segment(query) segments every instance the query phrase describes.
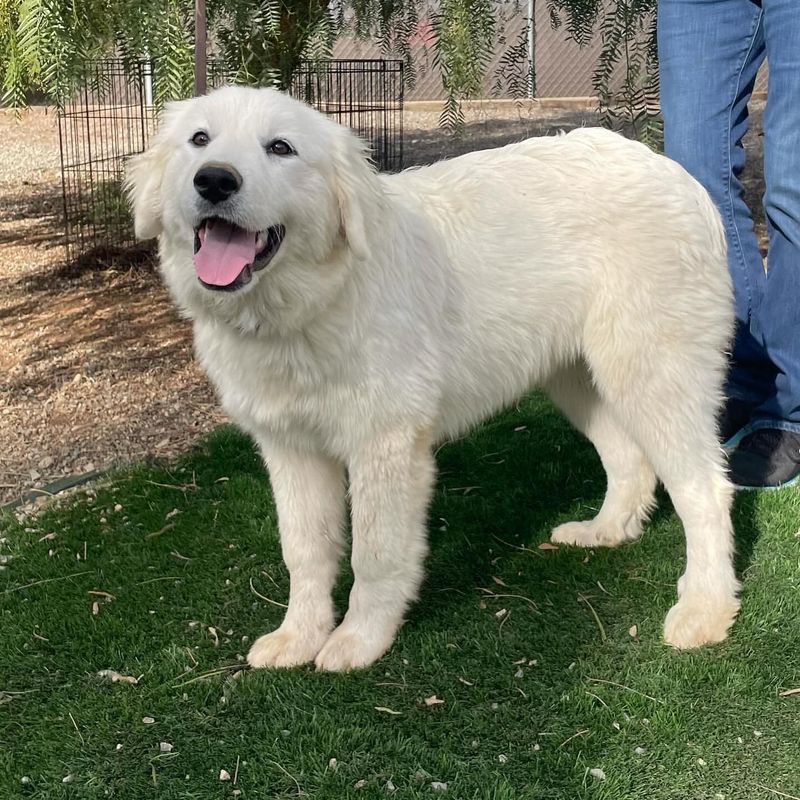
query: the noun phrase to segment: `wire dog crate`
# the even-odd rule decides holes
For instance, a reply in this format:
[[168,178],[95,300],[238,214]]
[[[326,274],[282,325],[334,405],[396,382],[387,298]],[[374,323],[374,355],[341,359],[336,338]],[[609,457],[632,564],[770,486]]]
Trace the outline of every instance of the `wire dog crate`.
[[83,256],[114,260],[134,244],[132,221],[121,187],[124,163],[127,158],[144,150],[151,134],[152,118],[151,106],[147,102],[152,77],[149,63],[142,61],[127,65],[118,59],[87,64],[84,83],[58,112],[58,122],[64,217],[64,229],[67,261],[71,262]]
[[312,62],[304,62],[293,76],[290,93],[339,122],[357,131],[370,145],[379,169],[390,172],[402,170],[403,158],[403,62],[382,60],[334,60],[327,63],[322,71]]
[[[88,63],[82,85],[58,112],[66,257],[68,263],[84,260],[100,263],[112,263],[136,258],[137,252],[130,210],[121,188],[125,160],[145,149],[157,121],[151,98],[156,66],[145,60],[129,63],[115,58]],[[302,62],[294,77],[290,93],[359,133],[371,146],[377,168],[395,172],[403,167],[403,65],[402,61],[365,60]],[[211,68],[211,85],[225,83],[225,73]]]

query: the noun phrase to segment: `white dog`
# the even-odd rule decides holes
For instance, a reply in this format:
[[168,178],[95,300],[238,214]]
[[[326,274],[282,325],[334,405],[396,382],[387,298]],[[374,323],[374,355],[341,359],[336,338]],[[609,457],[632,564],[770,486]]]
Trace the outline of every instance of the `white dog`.
[[[168,107],[149,151],[131,161],[128,182],[139,237],[159,237],[161,268],[174,300],[194,324],[196,352],[229,414],[259,444],[270,475],[290,584],[288,611],[280,628],[256,640],[247,658],[252,666],[291,666],[314,660],[321,670],[346,670],[371,664],[388,650],[421,583],[426,549],[426,516],[435,474],[432,448],[513,402],[540,384],[598,450],[609,479],[605,500],[596,518],[558,526],[552,540],[586,547],[613,546],[638,538],[653,502],[657,477],[665,484],[686,531],[687,565],[663,631],[667,642],[684,649],[724,639],[738,609],[730,514],[731,494],[715,429],[734,314],[721,220],[706,193],[679,165],[609,131],[587,129],[471,154],[397,175],[376,175],[357,136],[310,108],[274,90],[230,87]],[[351,508],[354,582],[346,615],[336,628],[331,593],[337,574],[348,490]]]

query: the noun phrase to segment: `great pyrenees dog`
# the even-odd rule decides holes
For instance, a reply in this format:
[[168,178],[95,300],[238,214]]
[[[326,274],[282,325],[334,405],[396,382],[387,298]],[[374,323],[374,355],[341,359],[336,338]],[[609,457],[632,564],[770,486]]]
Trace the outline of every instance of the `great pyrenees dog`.
[[[376,175],[356,134],[275,90],[229,87],[167,107],[149,150],[130,161],[127,183],[139,238],[158,237],[162,274],[181,312],[193,321],[196,353],[229,415],[256,440],[268,469],[277,509],[282,553],[291,578],[288,609],[280,628],[257,639],[247,657],[253,667],[287,667],[313,661],[322,670],[345,671],[371,664],[389,649],[421,584],[426,550],[426,516],[435,478],[433,449],[540,386],[595,445],[607,474],[607,494],[596,518],[557,526],[552,541],[584,547],[615,546],[638,538],[654,502],[655,481],[662,480],[685,529],[688,562],[664,626],[664,639],[679,649],[724,640],[738,610],[730,511],[732,493],[715,429],[734,314],[721,221],[707,193],[677,164],[608,130],[584,129],[480,152],[395,175]],[[349,498],[354,579],[348,610],[337,627],[332,600]]]

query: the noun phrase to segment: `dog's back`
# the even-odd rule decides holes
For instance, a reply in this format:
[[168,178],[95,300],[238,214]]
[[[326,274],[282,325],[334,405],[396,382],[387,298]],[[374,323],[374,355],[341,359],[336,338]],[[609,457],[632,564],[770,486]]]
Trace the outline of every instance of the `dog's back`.
[[[452,311],[452,356],[444,385],[453,405],[453,431],[502,405],[558,368],[593,349],[602,348],[606,359],[613,362],[629,342],[647,340],[652,352],[693,349],[723,353],[732,328],[732,299],[721,220],[705,190],[677,164],[624,137],[602,129],[580,129],[565,135],[537,138],[495,149],[477,152],[382,179],[397,201],[427,218],[445,247]],[[427,279],[423,271],[415,276],[423,285]]]

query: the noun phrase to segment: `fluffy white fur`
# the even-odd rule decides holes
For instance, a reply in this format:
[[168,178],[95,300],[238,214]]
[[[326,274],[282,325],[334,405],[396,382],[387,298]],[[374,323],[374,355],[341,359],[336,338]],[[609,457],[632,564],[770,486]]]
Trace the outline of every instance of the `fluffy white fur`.
[[[542,386],[598,450],[609,479],[606,498],[596,518],[558,526],[552,540],[587,547],[612,546],[638,538],[654,499],[656,479],[663,481],[686,530],[688,563],[663,629],[666,642],[684,649],[724,639],[738,609],[730,514],[731,493],[715,428],[733,316],[722,226],[707,193],[679,165],[615,134],[595,128],[530,140],[394,175],[375,175],[356,136],[308,107],[270,89],[227,88],[169,107],[150,149],[131,162],[128,180],[139,236],[160,239],[161,268],[174,300],[194,324],[197,355],[231,417],[258,442],[269,472],[278,512],[282,550],[291,578],[288,610],[280,628],[256,640],[247,658],[252,666],[290,666],[315,660],[319,669],[346,670],[371,664],[389,648],[421,583],[426,549],[426,513],[436,473],[431,448],[508,405],[536,385]],[[193,229],[211,210],[193,188],[193,174],[208,161],[231,165],[244,177],[241,191],[216,212],[253,231],[283,223],[287,236],[272,263],[242,290],[225,294],[202,287],[193,268]],[[347,613],[337,627],[330,593],[337,575],[348,490],[352,517],[354,583]],[[277,137],[290,141],[298,155],[279,158],[263,147]],[[188,141],[201,128],[211,136],[207,147],[197,148]]]

